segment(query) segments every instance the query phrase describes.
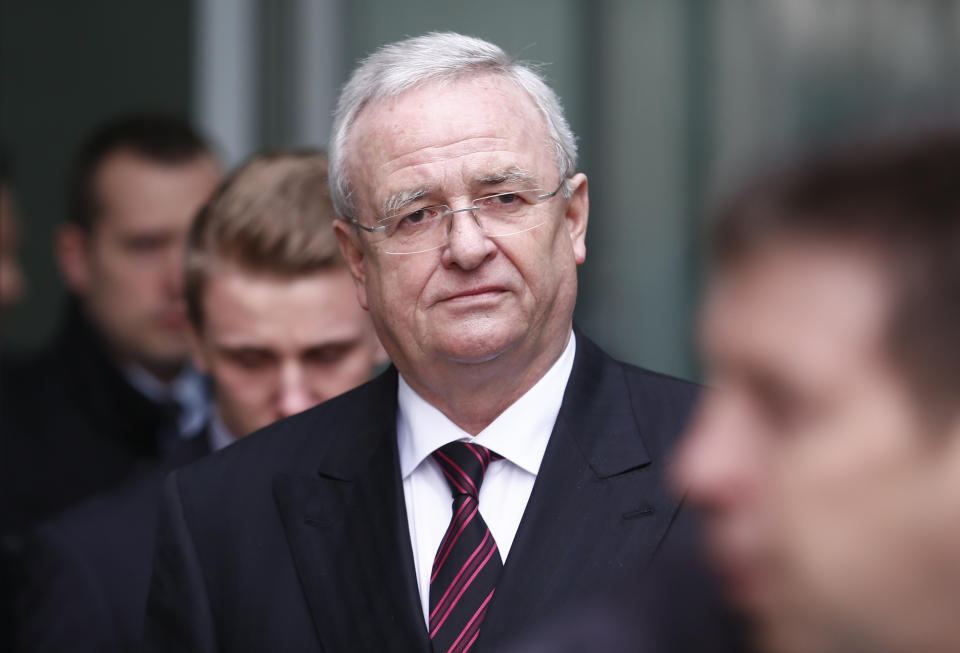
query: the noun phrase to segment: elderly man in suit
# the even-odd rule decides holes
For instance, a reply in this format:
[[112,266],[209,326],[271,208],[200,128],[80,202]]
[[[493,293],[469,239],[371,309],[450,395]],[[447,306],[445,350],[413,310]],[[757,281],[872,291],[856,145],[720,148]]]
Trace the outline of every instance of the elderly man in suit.
[[205,651],[494,651],[519,631],[582,597],[640,577],[661,551],[685,547],[688,538],[677,525],[680,502],[665,489],[665,456],[682,427],[695,393],[692,385],[614,361],[572,326],[578,266],[584,262],[588,209],[587,177],[576,171],[576,144],[556,96],[537,74],[488,42],[451,33],[435,33],[384,46],[360,65],[342,91],[331,140],[331,185],[340,220],[334,225],[362,306],[368,309],[394,367],[361,388],[264,430],[222,453],[170,476],[167,483],[146,626],[147,649]]

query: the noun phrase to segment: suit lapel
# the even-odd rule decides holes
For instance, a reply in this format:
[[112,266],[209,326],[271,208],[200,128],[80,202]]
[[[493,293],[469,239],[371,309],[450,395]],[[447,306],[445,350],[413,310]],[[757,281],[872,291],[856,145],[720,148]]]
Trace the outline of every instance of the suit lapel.
[[679,504],[665,489],[662,460],[652,458],[643,438],[642,418],[635,409],[622,365],[612,360],[578,331],[576,359],[560,411],[533,490],[482,629],[479,645],[485,650],[493,650],[520,629],[560,608],[562,598],[573,600],[617,582],[630,582],[648,565]]
[[350,434],[334,428],[328,435],[340,440],[322,455],[319,472],[315,476],[281,475],[274,479],[274,494],[303,590],[319,637],[325,650],[385,650],[430,651],[420,607],[404,503],[396,445],[396,372],[390,371],[374,383],[381,385],[375,394],[364,398],[363,417],[352,422],[360,427]]

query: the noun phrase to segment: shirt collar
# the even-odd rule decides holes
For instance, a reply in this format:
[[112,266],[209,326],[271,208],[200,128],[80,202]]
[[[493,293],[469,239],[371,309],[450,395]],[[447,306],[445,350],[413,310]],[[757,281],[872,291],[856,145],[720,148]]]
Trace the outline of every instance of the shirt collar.
[[401,475],[406,478],[436,449],[452,441],[465,440],[485,446],[535,476],[538,471],[558,414],[573,365],[576,347],[575,335],[571,332],[566,347],[560,356],[543,376],[522,396],[499,415],[495,420],[476,436],[472,436],[458,426],[413,390],[400,374],[398,385],[398,405],[397,426]]
[[222,421],[218,410],[214,409],[209,425],[208,432],[208,441],[212,452],[217,451],[235,442],[237,438]]
[[192,366],[187,364],[177,376],[169,383],[162,382],[140,365],[133,364],[124,368],[124,376],[131,385],[144,396],[155,403],[176,402],[181,410],[177,426],[182,438],[189,438],[197,434],[208,421],[210,413],[209,395],[206,378]]

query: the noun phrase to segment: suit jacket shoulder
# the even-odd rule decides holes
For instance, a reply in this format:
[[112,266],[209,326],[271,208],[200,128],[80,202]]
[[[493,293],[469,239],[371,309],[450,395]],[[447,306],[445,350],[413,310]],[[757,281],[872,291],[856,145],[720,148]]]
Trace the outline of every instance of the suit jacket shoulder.
[[[345,476],[361,466],[373,447],[385,436],[384,429],[395,424],[397,373],[391,368],[372,381],[301,413],[279,421],[241,439],[229,447],[183,468],[178,475],[181,492],[189,495],[192,502],[214,504],[222,508],[224,496],[231,497],[230,503],[242,503],[242,497],[264,487],[269,488],[274,476],[281,473],[314,476],[322,469]],[[206,490],[212,485],[221,488],[215,495]]]
[[[355,514],[340,501],[354,486],[353,479],[364,473],[371,459],[388,460],[395,449],[396,371],[391,368],[371,382],[298,415],[282,420],[246,437],[226,449],[175,472],[167,480],[145,628],[148,650],[251,650],[293,651],[318,650],[320,641],[314,625],[314,616],[340,621],[348,617],[343,600],[320,608],[306,589],[313,583],[324,585],[326,579],[302,568],[302,557],[293,553],[302,545],[309,556],[314,549],[304,543],[318,537],[316,554],[324,544],[344,545],[321,532],[332,520],[339,529],[343,521],[330,516]],[[325,567],[320,573],[338,573],[334,567]],[[383,482],[394,483],[388,472]]]
[[[106,346],[94,327],[84,318],[78,305],[72,304],[60,335],[51,348],[14,364],[4,360],[0,373],[3,377],[0,399],[3,421],[0,437],[4,455],[0,457],[0,531],[13,532],[27,528],[92,496],[115,489],[154,468],[166,456],[160,445],[160,432],[167,419],[161,407],[137,391],[126,379],[108,354]],[[57,482],[37,482],[38,478]]]
[[164,477],[171,468],[209,453],[205,432],[194,439],[186,442],[167,464],[109,494],[91,499],[40,525],[26,539],[22,564],[23,578],[18,600],[17,637],[23,650],[50,653],[58,651],[137,651],[141,637],[143,613],[150,579],[161,490]]

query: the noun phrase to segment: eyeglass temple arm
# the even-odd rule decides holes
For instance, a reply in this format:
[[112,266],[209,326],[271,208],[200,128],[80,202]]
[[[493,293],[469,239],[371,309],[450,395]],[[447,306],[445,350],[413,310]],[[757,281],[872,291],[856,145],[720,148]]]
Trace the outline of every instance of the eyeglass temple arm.
[[566,177],[561,177],[561,181],[554,191],[549,193],[537,196],[537,200],[543,200],[551,198],[557,194],[560,191],[567,179]]

